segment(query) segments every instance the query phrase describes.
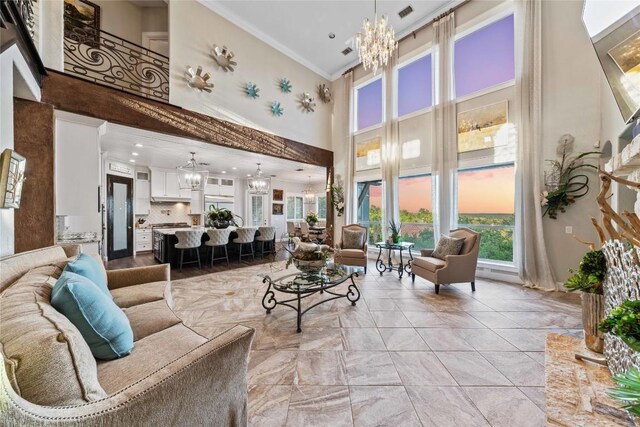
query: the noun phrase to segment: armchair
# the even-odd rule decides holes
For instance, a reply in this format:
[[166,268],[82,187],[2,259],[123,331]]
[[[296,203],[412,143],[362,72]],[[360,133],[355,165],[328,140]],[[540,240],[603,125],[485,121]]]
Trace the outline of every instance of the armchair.
[[450,237],[465,239],[459,255],[447,255],[444,260],[432,257],[433,250],[421,250],[421,256],[415,257],[412,263],[412,280],[415,280],[416,275],[434,283],[436,294],[439,294],[440,285],[466,282],[470,282],[472,291],[475,291],[475,273],[477,264],[481,234],[467,228],[460,228],[450,231]]
[[338,246],[340,250],[335,254],[334,261],[337,263],[352,266],[363,266],[365,275],[367,271],[367,254],[368,228],[357,224],[342,226],[342,235],[341,240]]

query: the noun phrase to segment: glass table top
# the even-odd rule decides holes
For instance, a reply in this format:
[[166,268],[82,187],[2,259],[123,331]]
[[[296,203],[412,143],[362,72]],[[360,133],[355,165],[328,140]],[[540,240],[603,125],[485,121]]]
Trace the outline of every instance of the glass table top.
[[384,242],[377,242],[376,245],[377,248],[388,249],[408,249],[413,248],[414,244],[415,243],[409,242],[390,243]]
[[354,267],[347,266],[330,263],[317,274],[301,272],[293,267],[279,271],[261,274],[259,276],[264,280],[270,282],[274,288],[282,292],[295,293],[302,293],[311,292],[336,286],[346,281],[355,274],[357,276],[359,269]]

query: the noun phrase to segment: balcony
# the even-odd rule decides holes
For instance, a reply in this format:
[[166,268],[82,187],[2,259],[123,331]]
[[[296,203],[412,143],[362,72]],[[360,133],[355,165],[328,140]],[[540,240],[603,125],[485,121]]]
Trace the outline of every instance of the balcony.
[[158,53],[128,41],[106,31],[89,26],[65,15],[64,24],[64,69],[66,73],[85,80],[165,103],[169,103],[169,58]]

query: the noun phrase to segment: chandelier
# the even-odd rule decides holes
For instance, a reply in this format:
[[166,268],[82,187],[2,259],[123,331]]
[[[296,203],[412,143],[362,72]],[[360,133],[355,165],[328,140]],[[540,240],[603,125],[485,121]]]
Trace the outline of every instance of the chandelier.
[[248,184],[248,193],[256,195],[265,195],[269,194],[270,187],[271,182],[271,178],[264,178],[260,163],[257,163],[258,167],[256,172],[253,177],[251,177],[247,180]]
[[378,20],[377,11],[377,2],[374,0],[374,19],[373,24],[368,18],[364,18],[362,31],[356,35],[356,48],[358,51],[359,59],[362,63],[365,70],[372,68],[374,75],[377,71],[378,67],[382,67],[386,66],[390,57],[397,46],[395,39],[395,33],[390,24],[387,16],[383,15]]
[[304,198],[305,204],[315,204],[316,200],[316,196],[314,191],[311,185],[310,179],[310,175],[309,177],[309,182],[307,186],[303,192],[304,194]]
[[196,191],[199,190],[203,190],[209,173],[206,169],[203,168],[201,164],[197,163],[195,159],[195,152],[191,152],[192,158],[183,166],[177,167],[178,181],[180,189]]

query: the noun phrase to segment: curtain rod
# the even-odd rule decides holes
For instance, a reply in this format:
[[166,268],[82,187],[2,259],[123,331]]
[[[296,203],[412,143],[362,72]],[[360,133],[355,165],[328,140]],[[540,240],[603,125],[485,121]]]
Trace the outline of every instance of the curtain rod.
[[[428,22],[424,24],[410,33],[398,40],[398,45],[403,41],[411,36],[415,38],[417,33],[425,29],[437,21],[441,19],[454,11],[458,9],[462,6],[471,1],[472,0],[463,0],[462,2],[439,15]],[[342,72],[342,76],[343,76],[359,67],[362,63],[359,63]]]

